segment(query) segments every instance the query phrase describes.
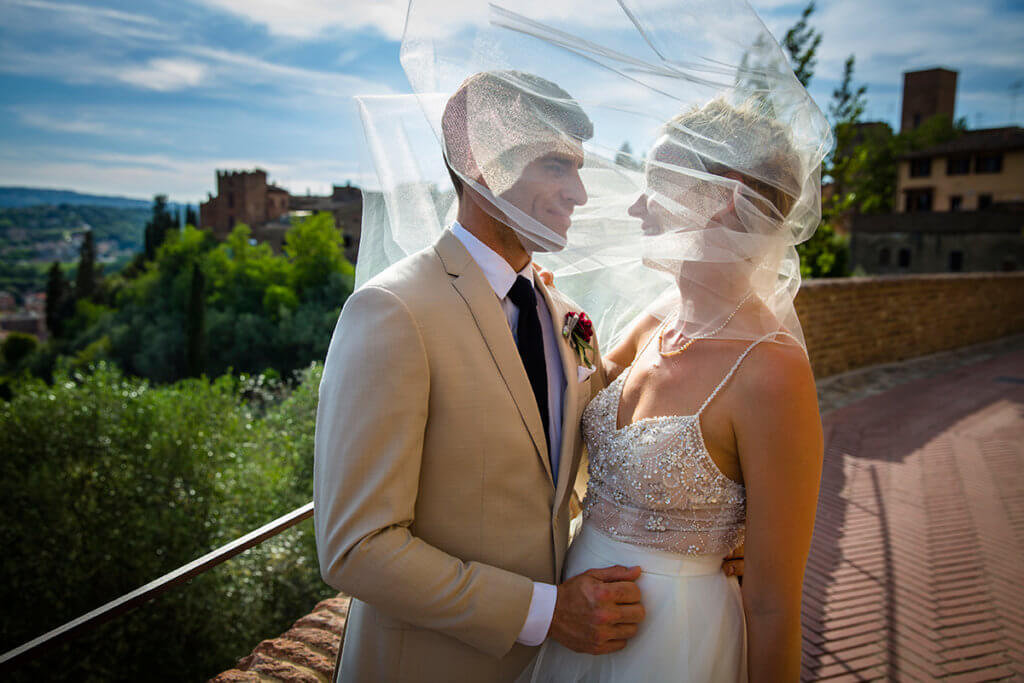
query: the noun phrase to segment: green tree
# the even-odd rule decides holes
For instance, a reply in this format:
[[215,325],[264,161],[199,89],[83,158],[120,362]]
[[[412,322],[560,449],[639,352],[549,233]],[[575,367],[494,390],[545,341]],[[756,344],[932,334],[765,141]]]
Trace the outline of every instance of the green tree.
[[820,32],[809,26],[808,20],[816,9],[814,0],[811,0],[804,9],[798,22],[788,30],[783,40],[783,45],[788,53],[796,76],[803,86],[808,87],[813,76],[816,63],[816,53],[822,41],[823,36]]
[[76,299],[87,299],[93,296],[95,289],[96,281],[95,258],[95,249],[92,230],[85,232],[84,239],[80,249],[80,258],[77,271],[74,295]]
[[185,222],[186,225],[190,225],[194,227],[200,227],[198,219],[196,212],[191,205],[186,205]]
[[0,345],[0,358],[9,370],[14,368],[24,359],[34,352],[38,347],[38,340],[32,335],[19,332],[11,332],[3,341]]
[[324,286],[333,272],[352,274],[354,270],[344,257],[344,238],[335,226],[332,215],[326,212],[321,212],[292,227],[286,234],[285,252],[292,261],[292,271],[291,284],[300,297]]
[[49,270],[46,291],[46,304],[45,315],[47,327],[51,334],[55,336],[60,336],[62,332],[62,325],[66,312],[65,300],[68,296],[67,285],[59,262],[54,261]]
[[622,144],[617,153],[615,159],[615,163],[621,167],[637,171],[643,169],[643,164],[634,154],[630,144],[627,141]]
[[186,353],[187,371],[190,376],[197,377],[202,374],[204,366],[204,331],[205,325],[204,278],[200,264],[196,261],[192,267],[192,275],[188,308],[185,319],[186,325]]
[[167,195],[155,195],[152,211],[152,218],[146,224],[144,232],[144,251],[147,260],[155,260],[157,250],[164,242],[169,232],[177,230],[178,224],[167,208]]
[[[136,588],[309,501],[311,490],[311,460],[319,366],[304,371],[299,386],[283,399],[276,384],[264,377],[190,379],[162,388],[128,377],[102,362],[86,372],[57,371],[52,385],[33,378],[15,384],[10,402],[0,404],[0,538],[4,581],[0,583],[0,650],[5,651]],[[218,567],[24,667],[4,674],[8,681],[203,681],[230,667],[262,638],[281,632],[331,591],[319,578],[311,523],[305,523]],[[154,662],[174,662],[174,667],[153,666]]]
[[822,175],[831,181],[831,186],[823,198],[822,209],[822,223],[810,240],[796,247],[801,259],[801,274],[806,277],[840,277],[848,274],[849,260],[848,241],[837,233],[836,226],[847,220],[858,204],[858,184],[870,170],[866,165],[868,156],[856,146],[863,129],[859,124],[866,106],[866,85],[854,86],[855,57],[851,54],[845,62],[843,79],[833,91],[833,98],[828,108],[835,136],[835,146],[826,158]]

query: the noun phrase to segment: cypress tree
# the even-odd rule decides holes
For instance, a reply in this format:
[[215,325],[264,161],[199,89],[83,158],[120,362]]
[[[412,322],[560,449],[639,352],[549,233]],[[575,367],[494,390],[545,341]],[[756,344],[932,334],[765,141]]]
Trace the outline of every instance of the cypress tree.
[[53,336],[60,336],[62,332],[62,313],[63,301],[67,294],[67,284],[60,266],[60,262],[54,261],[48,272],[48,279],[46,293],[46,305],[45,314],[47,328]]
[[92,230],[86,232],[80,252],[80,257],[74,293],[76,299],[90,298],[93,294],[95,289],[95,249]]

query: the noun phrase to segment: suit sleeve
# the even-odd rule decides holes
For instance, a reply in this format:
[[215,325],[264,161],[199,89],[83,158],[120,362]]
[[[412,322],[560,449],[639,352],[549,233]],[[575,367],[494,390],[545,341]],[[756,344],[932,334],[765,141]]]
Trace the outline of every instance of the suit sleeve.
[[503,656],[512,647],[526,619],[534,586],[529,578],[479,562],[465,562],[421,540],[410,531],[414,516],[429,404],[430,376],[427,355],[420,332],[410,311],[396,295],[386,289],[370,286],[359,290],[348,299],[332,337],[319,390],[315,440],[314,487],[314,520],[321,573],[326,583],[408,623],[443,632],[495,657]]

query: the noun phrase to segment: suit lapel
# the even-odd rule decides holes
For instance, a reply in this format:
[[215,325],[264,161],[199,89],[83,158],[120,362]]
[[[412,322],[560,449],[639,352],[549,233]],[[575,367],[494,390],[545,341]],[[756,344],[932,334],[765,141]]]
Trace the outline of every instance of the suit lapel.
[[572,482],[569,471],[574,452],[579,429],[577,409],[579,386],[577,374],[577,359],[568,342],[561,334],[566,309],[559,301],[555,300],[538,277],[535,281],[536,288],[544,298],[552,320],[553,329],[556,336],[566,384],[563,394],[561,441],[559,455],[559,476],[556,488],[556,511],[563,495]]
[[452,285],[466,303],[489,350],[493,360],[509,391],[545,469],[550,483],[554,486],[543,425],[536,401],[506,318],[496,295],[479,267],[459,240],[447,229],[435,244],[435,249],[449,274],[454,277]]

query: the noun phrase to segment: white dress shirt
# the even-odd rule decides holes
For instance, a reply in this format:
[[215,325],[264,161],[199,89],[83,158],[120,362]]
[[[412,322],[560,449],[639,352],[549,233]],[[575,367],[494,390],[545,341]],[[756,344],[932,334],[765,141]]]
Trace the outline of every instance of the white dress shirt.
[[[553,477],[557,482],[562,429],[562,406],[566,383],[559,347],[559,342],[546,301],[538,294],[536,301],[544,342],[544,351],[548,390],[549,451]],[[517,329],[519,310],[507,295],[519,275],[534,285],[534,275],[532,261],[517,273],[504,259],[455,221],[450,230],[466,248],[485,276],[498,298],[517,343]],[[557,595],[557,588],[550,584],[535,582],[528,616],[517,640],[521,644],[532,646],[541,644],[547,634],[553,614]]]

